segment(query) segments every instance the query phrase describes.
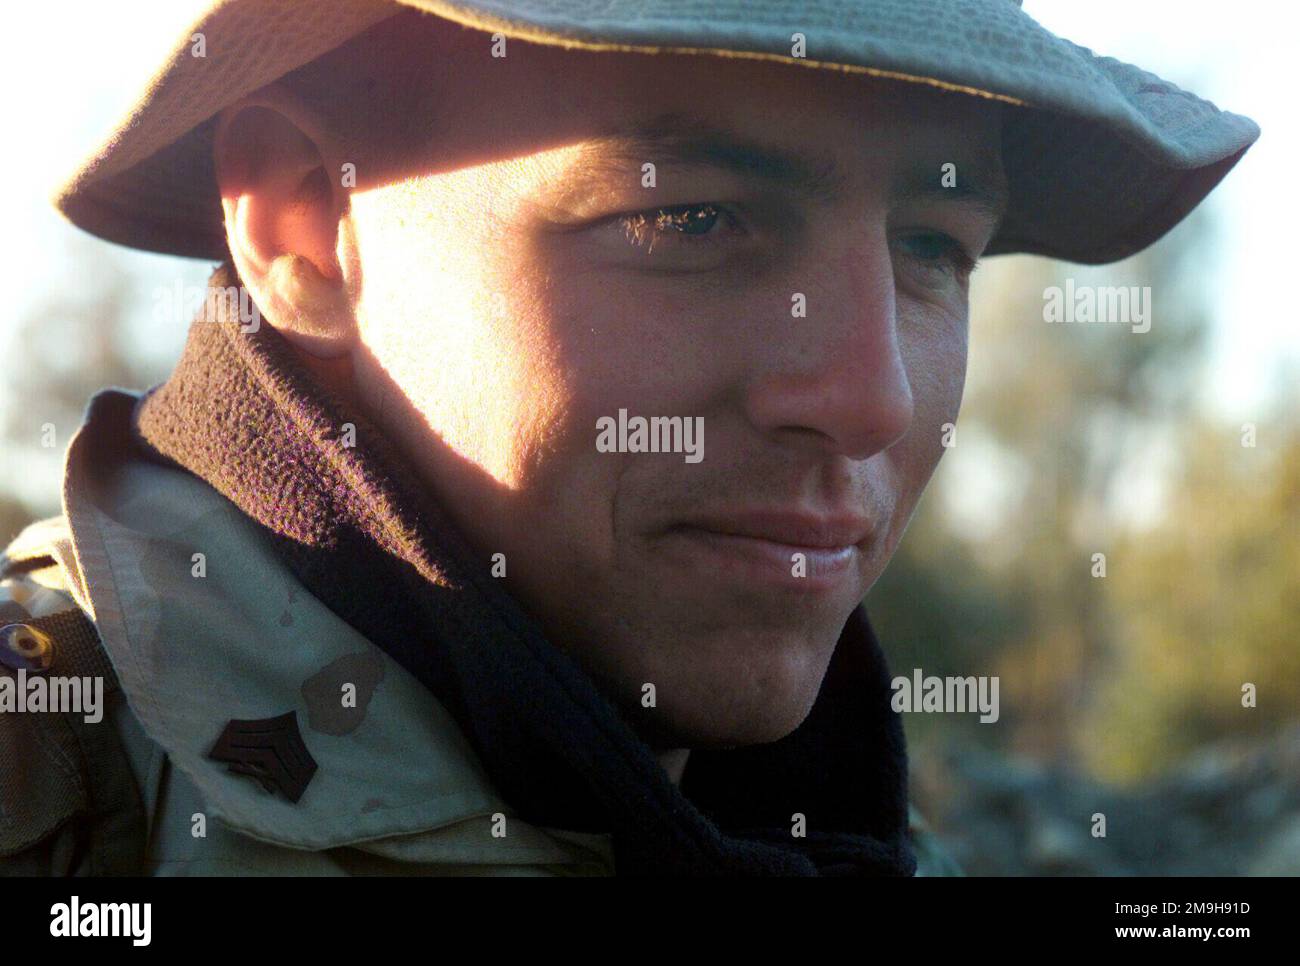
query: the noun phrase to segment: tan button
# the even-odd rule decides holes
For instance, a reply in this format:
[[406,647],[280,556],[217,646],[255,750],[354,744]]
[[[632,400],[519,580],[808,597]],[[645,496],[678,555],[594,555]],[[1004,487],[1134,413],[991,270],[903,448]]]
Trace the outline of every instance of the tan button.
[[49,634],[29,624],[14,623],[0,627],[0,663],[13,670],[24,670],[35,673],[43,673],[52,666],[54,655],[54,642]]

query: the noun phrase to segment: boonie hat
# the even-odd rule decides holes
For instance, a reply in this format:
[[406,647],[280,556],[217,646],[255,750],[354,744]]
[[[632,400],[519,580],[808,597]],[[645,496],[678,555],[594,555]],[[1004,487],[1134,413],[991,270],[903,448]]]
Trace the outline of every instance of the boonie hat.
[[[1063,40],[1040,26],[1011,0],[371,0],[217,0],[187,29],[126,118],[56,194],[55,204],[73,223],[102,238],[140,249],[211,259],[225,258],[225,236],[212,159],[213,120],[221,109],[409,7],[470,27],[536,43],[597,51],[664,52],[783,61],[807,69],[835,69],[923,84],[1007,102],[1002,148],[1010,189],[1010,209],[987,253],[1028,252],[1086,263],[1108,263],[1142,250],[1173,227],[1207,195],[1260,135],[1257,125],[1133,66]],[[190,53],[196,32],[204,37],[205,57]]]

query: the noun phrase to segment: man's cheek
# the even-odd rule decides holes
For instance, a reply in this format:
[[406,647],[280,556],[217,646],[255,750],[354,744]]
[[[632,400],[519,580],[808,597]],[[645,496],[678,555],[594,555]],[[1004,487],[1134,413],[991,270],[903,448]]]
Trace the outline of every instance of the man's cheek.
[[621,473],[628,458],[625,454],[597,452],[595,445],[595,423],[578,425],[570,424],[555,429],[555,436],[544,447],[544,454],[537,458],[524,486],[513,495],[516,506],[512,526],[521,538],[536,546],[542,567],[563,569],[571,574],[580,572],[588,577],[606,570],[615,562],[618,550],[615,515]]
[[958,416],[964,391],[967,357],[967,345],[964,326],[932,324],[926,335],[904,343],[902,350],[913,398],[914,420],[908,436],[920,436],[926,444],[925,449],[933,463],[937,463],[943,452],[955,445]]
[[964,368],[951,357],[946,361],[958,364],[958,374],[932,356],[929,366],[911,368],[909,375],[913,396],[913,422],[907,433],[884,454],[893,470],[895,498],[895,537],[901,536],[902,529],[914,509],[943,456],[958,443],[958,414],[961,402]]

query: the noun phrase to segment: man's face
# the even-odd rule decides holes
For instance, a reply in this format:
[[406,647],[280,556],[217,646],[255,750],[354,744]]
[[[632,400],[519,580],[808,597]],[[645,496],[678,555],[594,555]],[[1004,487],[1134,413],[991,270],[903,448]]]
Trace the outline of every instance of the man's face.
[[[559,645],[591,672],[653,744],[664,747],[724,746],[775,740],[795,728],[810,709],[846,618],[883,570],[943,450],[944,424],[956,420],[966,368],[968,269],[995,231],[1002,188],[997,105],[978,98],[794,65],[712,57],[568,52],[510,41],[506,58],[490,57],[488,36],[469,32],[430,63],[427,144],[371,147],[375,162],[357,148],[358,179],[339,250],[357,277],[353,389],[364,407],[395,438],[457,520],[489,573],[494,554],[504,554],[507,586]],[[676,416],[703,427],[702,461],[681,452],[606,452],[597,447],[600,420]],[[955,165],[955,186],[943,187],[946,164]],[[654,707],[643,707],[646,684],[654,685]]]

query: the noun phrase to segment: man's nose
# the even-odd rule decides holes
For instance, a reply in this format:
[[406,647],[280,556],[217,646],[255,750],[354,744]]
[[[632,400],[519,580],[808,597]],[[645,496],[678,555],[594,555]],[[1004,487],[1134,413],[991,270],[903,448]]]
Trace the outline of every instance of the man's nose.
[[770,438],[809,451],[861,460],[889,447],[907,431],[913,419],[913,394],[900,350],[896,313],[894,271],[883,229],[868,239],[840,247],[809,279],[807,287],[794,289],[805,295],[806,318],[790,317],[787,332],[773,332],[745,394],[749,422]]

